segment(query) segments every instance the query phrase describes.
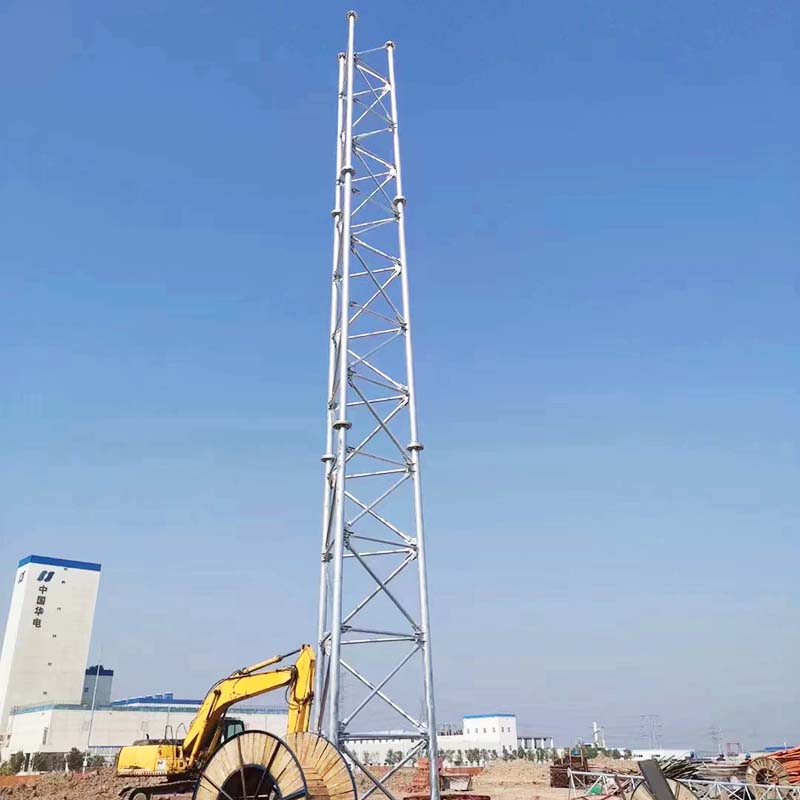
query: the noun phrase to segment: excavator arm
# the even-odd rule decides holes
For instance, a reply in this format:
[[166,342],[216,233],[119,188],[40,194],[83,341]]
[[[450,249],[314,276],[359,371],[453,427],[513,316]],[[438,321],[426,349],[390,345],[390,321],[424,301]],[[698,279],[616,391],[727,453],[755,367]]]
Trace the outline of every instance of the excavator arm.
[[240,670],[216,683],[208,693],[190,726],[183,743],[183,753],[191,769],[199,757],[210,755],[217,747],[221,733],[220,724],[226,712],[232,705],[283,687],[289,687],[287,733],[299,733],[308,731],[313,691],[315,660],[313,649],[304,644],[294,665],[267,671],[267,668],[283,661],[288,655],[278,656]]
[[[138,783],[122,788],[119,795],[126,800],[152,800],[189,793],[200,800],[266,797],[295,797],[304,793],[307,800],[334,798],[338,800],[357,800],[356,787],[346,760],[336,747],[319,734],[308,732],[315,664],[314,651],[305,645],[294,653],[275,657],[236,672],[215,684],[206,696],[182,743],[169,739],[141,742],[122,748],[118,756],[117,774],[121,776],[153,777],[167,780],[146,784]],[[265,731],[249,730],[222,742],[226,711],[234,704],[283,687],[288,689],[288,734],[284,739]],[[298,653],[295,663],[270,669]]]

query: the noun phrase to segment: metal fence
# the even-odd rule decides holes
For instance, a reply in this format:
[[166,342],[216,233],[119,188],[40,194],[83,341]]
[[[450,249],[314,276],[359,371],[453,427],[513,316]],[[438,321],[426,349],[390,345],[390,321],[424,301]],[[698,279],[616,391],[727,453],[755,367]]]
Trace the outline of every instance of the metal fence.
[[[792,785],[764,784],[754,785],[741,781],[702,780],[689,778],[679,782],[693,792],[699,800],[800,800],[800,785]],[[616,794],[627,799],[644,781],[642,775],[616,774],[568,770],[569,780],[569,800],[586,797]]]

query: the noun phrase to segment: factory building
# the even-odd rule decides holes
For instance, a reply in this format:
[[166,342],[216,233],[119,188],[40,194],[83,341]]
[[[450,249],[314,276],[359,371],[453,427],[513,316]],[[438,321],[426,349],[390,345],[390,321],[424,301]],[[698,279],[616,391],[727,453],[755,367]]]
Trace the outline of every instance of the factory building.
[[[65,752],[74,747],[112,758],[121,747],[145,738],[183,738],[199,707],[201,700],[175,698],[171,693],[138,697],[115,701],[109,706],[97,706],[94,710],[82,705],[52,704],[17,708],[10,716],[9,733],[0,757],[7,759],[12,753]],[[461,750],[461,760],[466,761],[466,750],[485,751],[490,759],[495,752],[499,758],[517,747],[516,718],[509,714],[467,715],[462,727],[441,731],[438,736],[438,745],[442,756],[451,763],[457,762]],[[285,736],[289,714],[285,708],[250,706],[237,706],[230,715],[243,721],[246,729],[265,730],[279,736]],[[350,745],[358,758],[373,764],[386,763],[389,752],[407,754],[410,744],[400,731],[387,731],[385,738],[352,741]]]
[[637,749],[632,749],[632,758],[635,760],[660,759],[668,759],[672,758],[679,759],[687,759],[695,757],[695,752],[690,749],[669,749],[665,748]]
[[110,669],[105,668],[101,665],[95,665],[86,669],[81,704],[89,706],[106,706],[111,704],[111,694],[114,671]]
[[518,746],[525,750],[544,749],[552,749],[554,746],[554,739],[550,736],[518,736]]
[[[463,761],[467,750],[485,751],[490,758],[494,754],[501,758],[504,752],[509,753],[518,750],[518,743],[516,715],[506,713],[464,715],[461,727],[450,725],[442,726],[437,735],[437,742],[440,754],[443,758],[457,760],[459,752]],[[350,745],[356,755],[367,763],[379,764],[386,763],[389,751],[407,754],[412,745],[408,739],[403,739],[401,731],[387,731],[385,738],[362,740],[352,740]]]
[[462,733],[450,737],[444,736],[439,736],[440,748],[461,750],[472,749],[486,750],[490,752],[496,751],[499,755],[505,750],[509,752],[516,750],[518,746],[517,737],[517,724],[515,714],[486,714],[468,715],[463,718],[463,724]]
[[[1,757],[6,760],[10,754],[20,751],[25,753],[48,752],[66,752],[75,747],[100,755],[113,756],[121,747],[146,738],[183,738],[200,705],[201,700],[159,700],[154,696],[151,702],[117,702],[110,706],[92,708],[78,705],[52,704],[19,708],[10,716],[10,728],[6,744]],[[238,706],[230,715],[242,720],[246,729],[266,730],[280,736],[286,734],[288,711],[283,708]]]
[[101,568],[100,564],[34,555],[30,555],[20,561],[16,572],[0,661],[0,736],[7,733],[9,717],[14,708],[39,704],[80,704],[83,696],[84,682]]

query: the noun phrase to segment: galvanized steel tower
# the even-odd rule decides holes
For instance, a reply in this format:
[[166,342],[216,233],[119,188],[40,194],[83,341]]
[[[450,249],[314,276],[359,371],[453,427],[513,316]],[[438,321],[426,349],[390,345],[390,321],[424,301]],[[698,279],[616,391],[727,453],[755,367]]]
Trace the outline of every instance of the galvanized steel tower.
[[[334,206],[330,345],[322,536],[315,724],[372,780],[363,798],[376,791],[394,799],[384,783],[396,770],[422,755],[430,757],[432,798],[438,800],[438,771],[420,469],[421,444],[418,434],[405,232],[405,199],[402,180],[393,43],[357,53],[354,46],[356,12],[348,12],[347,50],[339,58],[335,201]],[[386,738],[389,729],[392,739],[405,739],[404,755],[387,776],[377,777],[366,762],[369,743]]]

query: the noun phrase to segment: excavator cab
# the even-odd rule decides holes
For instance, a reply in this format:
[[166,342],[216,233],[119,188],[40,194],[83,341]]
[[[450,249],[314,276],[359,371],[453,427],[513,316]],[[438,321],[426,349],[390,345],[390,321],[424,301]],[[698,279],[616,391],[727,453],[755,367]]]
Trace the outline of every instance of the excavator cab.
[[239,719],[229,718],[224,718],[222,724],[222,733],[221,742],[223,743],[237,735],[244,732],[245,728],[243,721]]

